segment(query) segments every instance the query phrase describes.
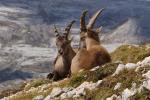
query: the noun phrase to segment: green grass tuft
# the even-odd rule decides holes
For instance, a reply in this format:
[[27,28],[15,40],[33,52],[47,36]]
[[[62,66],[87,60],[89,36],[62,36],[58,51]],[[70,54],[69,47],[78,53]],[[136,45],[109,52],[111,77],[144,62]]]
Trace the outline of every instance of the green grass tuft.
[[117,60],[122,61],[125,63],[135,63],[142,60],[146,57],[150,56],[150,45],[135,46],[131,45],[124,45],[122,46],[121,46],[118,48],[112,53],[111,54],[113,62],[114,61],[119,61]]

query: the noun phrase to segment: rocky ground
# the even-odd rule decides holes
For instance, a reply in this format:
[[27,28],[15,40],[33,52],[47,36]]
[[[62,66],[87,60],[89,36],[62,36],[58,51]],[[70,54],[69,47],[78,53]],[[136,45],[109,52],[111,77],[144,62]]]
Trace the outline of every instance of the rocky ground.
[[[150,27],[149,18],[150,14],[149,13],[150,9],[149,4],[149,0],[124,0],[110,1],[102,0],[98,1],[76,0],[64,0],[66,1],[59,0],[55,0],[55,2],[52,0],[0,0],[0,98],[8,95],[13,94],[24,89],[23,87],[31,80],[35,79],[33,83],[37,86],[47,82],[47,79],[41,82],[36,78],[43,78],[52,68],[51,64],[55,57],[56,51],[54,39],[53,24],[57,24],[60,29],[73,19],[76,19],[76,24],[72,27],[72,32],[74,36],[74,41],[73,45],[77,46],[79,39],[78,35],[79,31],[79,17],[82,11],[86,9],[90,11],[88,16],[90,16],[97,10],[104,7],[105,10],[101,17],[97,21],[96,26],[103,26],[102,32],[100,36],[102,43],[110,52],[114,51],[120,45],[125,43],[129,44],[130,43],[135,44],[148,43],[150,42],[150,38],[149,31],[150,33],[149,25]],[[131,63],[136,63],[141,60],[142,61],[148,55],[148,51],[144,49],[139,49],[135,48],[130,48],[133,49],[126,54],[120,52],[127,48],[119,48],[123,50],[112,53],[113,61],[121,61],[124,63],[135,61]],[[51,92],[47,92],[48,94],[44,94],[43,93],[44,97],[48,95]],[[135,54],[139,56],[137,58],[133,58]],[[136,50],[136,54],[132,52]],[[134,54],[134,55],[129,57],[127,56]],[[36,81],[38,81],[38,85],[36,85]],[[128,60],[126,62],[126,57]]]
[[111,52],[113,62],[104,65],[96,67],[88,71],[81,70],[78,75],[72,75],[71,78],[67,78],[63,80],[61,80],[57,82],[53,82],[50,80],[45,79],[41,78],[42,79],[36,79],[26,82],[22,88],[21,92],[6,94],[10,96],[0,99],[3,100],[61,100],[94,100],[149,100],[150,98],[150,45],[135,46],[131,45],[123,45],[125,46],[121,46],[112,53]]

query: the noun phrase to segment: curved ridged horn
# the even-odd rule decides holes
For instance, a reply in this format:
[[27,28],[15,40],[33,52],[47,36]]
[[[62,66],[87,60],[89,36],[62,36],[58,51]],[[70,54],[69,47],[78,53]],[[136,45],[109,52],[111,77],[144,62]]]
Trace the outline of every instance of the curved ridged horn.
[[74,20],[69,23],[71,24],[67,24],[69,25],[65,28],[65,33],[64,34],[67,39],[70,32],[70,30],[72,26],[75,22],[75,20]]
[[83,12],[80,18],[80,30],[82,31],[86,31],[86,25],[85,18],[88,11],[86,10],[84,11]]
[[96,20],[100,14],[101,14],[104,9],[102,7],[102,9],[98,11],[93,15],[89,21],[88,26],[87,24],[87,29],[89,29],[93,28],[94,25]]
[[56,38],[58,35],[59,37],[59,33],[56,27],[56,25],[54,25],[54,30]]

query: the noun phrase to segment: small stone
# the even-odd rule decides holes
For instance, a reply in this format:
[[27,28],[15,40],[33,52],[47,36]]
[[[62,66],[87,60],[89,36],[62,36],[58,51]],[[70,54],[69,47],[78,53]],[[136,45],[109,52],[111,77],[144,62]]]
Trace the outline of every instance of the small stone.
[[134,69],[139,65],[132,63],[127,63],[125,66],[125,68],[129,70]]
[[99,86],[102,82],[102,80],[98,80],[97,84],[96,82],[96,87],[100,87]]
[[150,90],[150,80],[147,80],[143,82],[143,87],[144,87],[149,90]]
[[83,88],[79,89],[77,92],[76,90],[76,95],[84,96],[86,94],[85,89],[86,88]]
[[119,64],[115,72],[112,76],[118,75],[119,73],[125,69],[125,65],[123,64]]
[[114,90],[118,90],[121,86],[121,83],[117,83],[114,88]]
[[75,93],[74,89],[73,91],[67,92],[67,94],[68,98],[74,97],[73,96]]
[[100,67],[98,66],[93,68],[89,71],[94,71],[98,69]]
[[0,100],[9,100],[9,98],[5,97]]
[[50,97],[57,97],[63,93],[65,92],[60,88],[58,86],[57,88],[53,88],[53,89],[50,95],[52,96]]
[[34,96],[33,100],[43,100],[44,98],[44,96],[42,95],[40,95],[35,97]]
[[150,71],[149,71],[141,76],[145,77],[146,79],[150,79]]
[[[116,94],[114,94],[111,97],[106,98],[106,100],[118,100],[117,98],[119,97]],[[120,100],[120,99],[119,100]]]
[[77,98],[81,97],[81,96],[77,94],[73,96],[73,98]]
[[49,95],[43,100],[51,100],[52,99],[51,95]]
[[67,96],[68,98],[67,93],[63,93],[63,95],[62,93],[60,97],[62,100],[67,98]]

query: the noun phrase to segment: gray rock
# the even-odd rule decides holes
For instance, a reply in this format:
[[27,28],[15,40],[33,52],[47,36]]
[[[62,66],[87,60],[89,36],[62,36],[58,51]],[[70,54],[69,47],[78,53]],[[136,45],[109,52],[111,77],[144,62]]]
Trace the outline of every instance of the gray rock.
[[51,100],[52,99],[51,95],[49,95],[43,100]]
[[52,96],[50,97],[57,97],[61,95],[63,93],[64,93],[63,89],[62,89],[58,87],[57,88],[53,88],[53,89],[50,95]]
[[35,97],[34,96],[33,100],[43,100],[44,98],[44,96],[42,95],[40,95]]
[[61,93],[61,97],[60,95],[61,100],[63,100],[67,98],[68,98],[68,97],[67,93],[63,93],[62,95]]

